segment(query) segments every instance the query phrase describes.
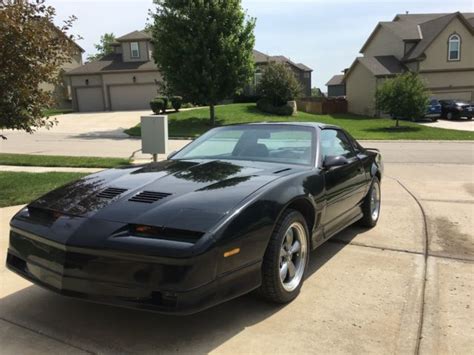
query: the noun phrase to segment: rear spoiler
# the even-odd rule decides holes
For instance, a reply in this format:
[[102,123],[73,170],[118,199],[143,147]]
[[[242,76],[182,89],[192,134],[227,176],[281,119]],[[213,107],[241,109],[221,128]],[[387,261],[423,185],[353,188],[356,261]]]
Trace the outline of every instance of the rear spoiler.
[[379,152],[379,149],[377,148],[363,148],[366,150],[371,150]]

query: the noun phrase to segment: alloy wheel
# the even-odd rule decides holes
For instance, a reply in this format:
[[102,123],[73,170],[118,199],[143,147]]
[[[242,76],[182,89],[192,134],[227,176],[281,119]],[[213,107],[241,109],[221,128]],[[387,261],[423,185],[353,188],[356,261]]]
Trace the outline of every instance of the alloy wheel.
[[307,253],[307,237],[305,229],[299,222],[294,222],[288,228],[282,241],[280,252],[279,274],[281,283],[284,289],[288,292],[295,290],[299,285],[303,277],[306,265]]
[[375,221],[377,220],[379,215],[380,209],[380,187],[379,183],[375,182],[372,187],[370,202],[370,209],[372,220]]

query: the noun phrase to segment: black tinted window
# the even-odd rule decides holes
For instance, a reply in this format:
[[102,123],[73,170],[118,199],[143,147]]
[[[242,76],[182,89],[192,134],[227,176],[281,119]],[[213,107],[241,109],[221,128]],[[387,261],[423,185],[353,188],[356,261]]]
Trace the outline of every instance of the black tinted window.
[[341,155],[347,158],[353,157],[355,154],[352,146],[350,142],[346,136],[343,132],[339,130],[329,129],[325,129],[321,131],[321,151],[323,160],[328,156],[337,156]]

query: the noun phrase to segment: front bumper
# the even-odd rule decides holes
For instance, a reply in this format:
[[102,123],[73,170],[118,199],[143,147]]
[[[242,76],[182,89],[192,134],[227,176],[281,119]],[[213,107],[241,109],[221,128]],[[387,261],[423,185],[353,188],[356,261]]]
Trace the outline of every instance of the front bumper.
[[102,303],[172,314],[191,314],[244,294],[258,287],[260,283],[260,262],[245,265],[215,277],[202,285],[197,281],[190,283],[189,276],[198,270],[200,274],[210,273],[210,260],[216,260],[212,253],[191,258],[176,258],[119,253],[108,250],[102,250],[71,247],[16,229],[10,232],[10,245],[7,257],[7,267],[19,275],[40,286],[66,296]]

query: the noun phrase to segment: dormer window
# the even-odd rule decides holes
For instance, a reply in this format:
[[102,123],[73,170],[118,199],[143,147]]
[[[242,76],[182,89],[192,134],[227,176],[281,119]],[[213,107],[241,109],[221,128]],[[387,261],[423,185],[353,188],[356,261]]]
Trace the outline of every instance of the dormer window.
[[460,49],[461,39],[459,35],[455,34],[454,34],[449,37],[448,44],[448,60],[451,61],[459,61],[460,59]]
[[131,58],[138,58],[140,57],[139,44],[138,42],[131,42],[130,44],[130,48]]

